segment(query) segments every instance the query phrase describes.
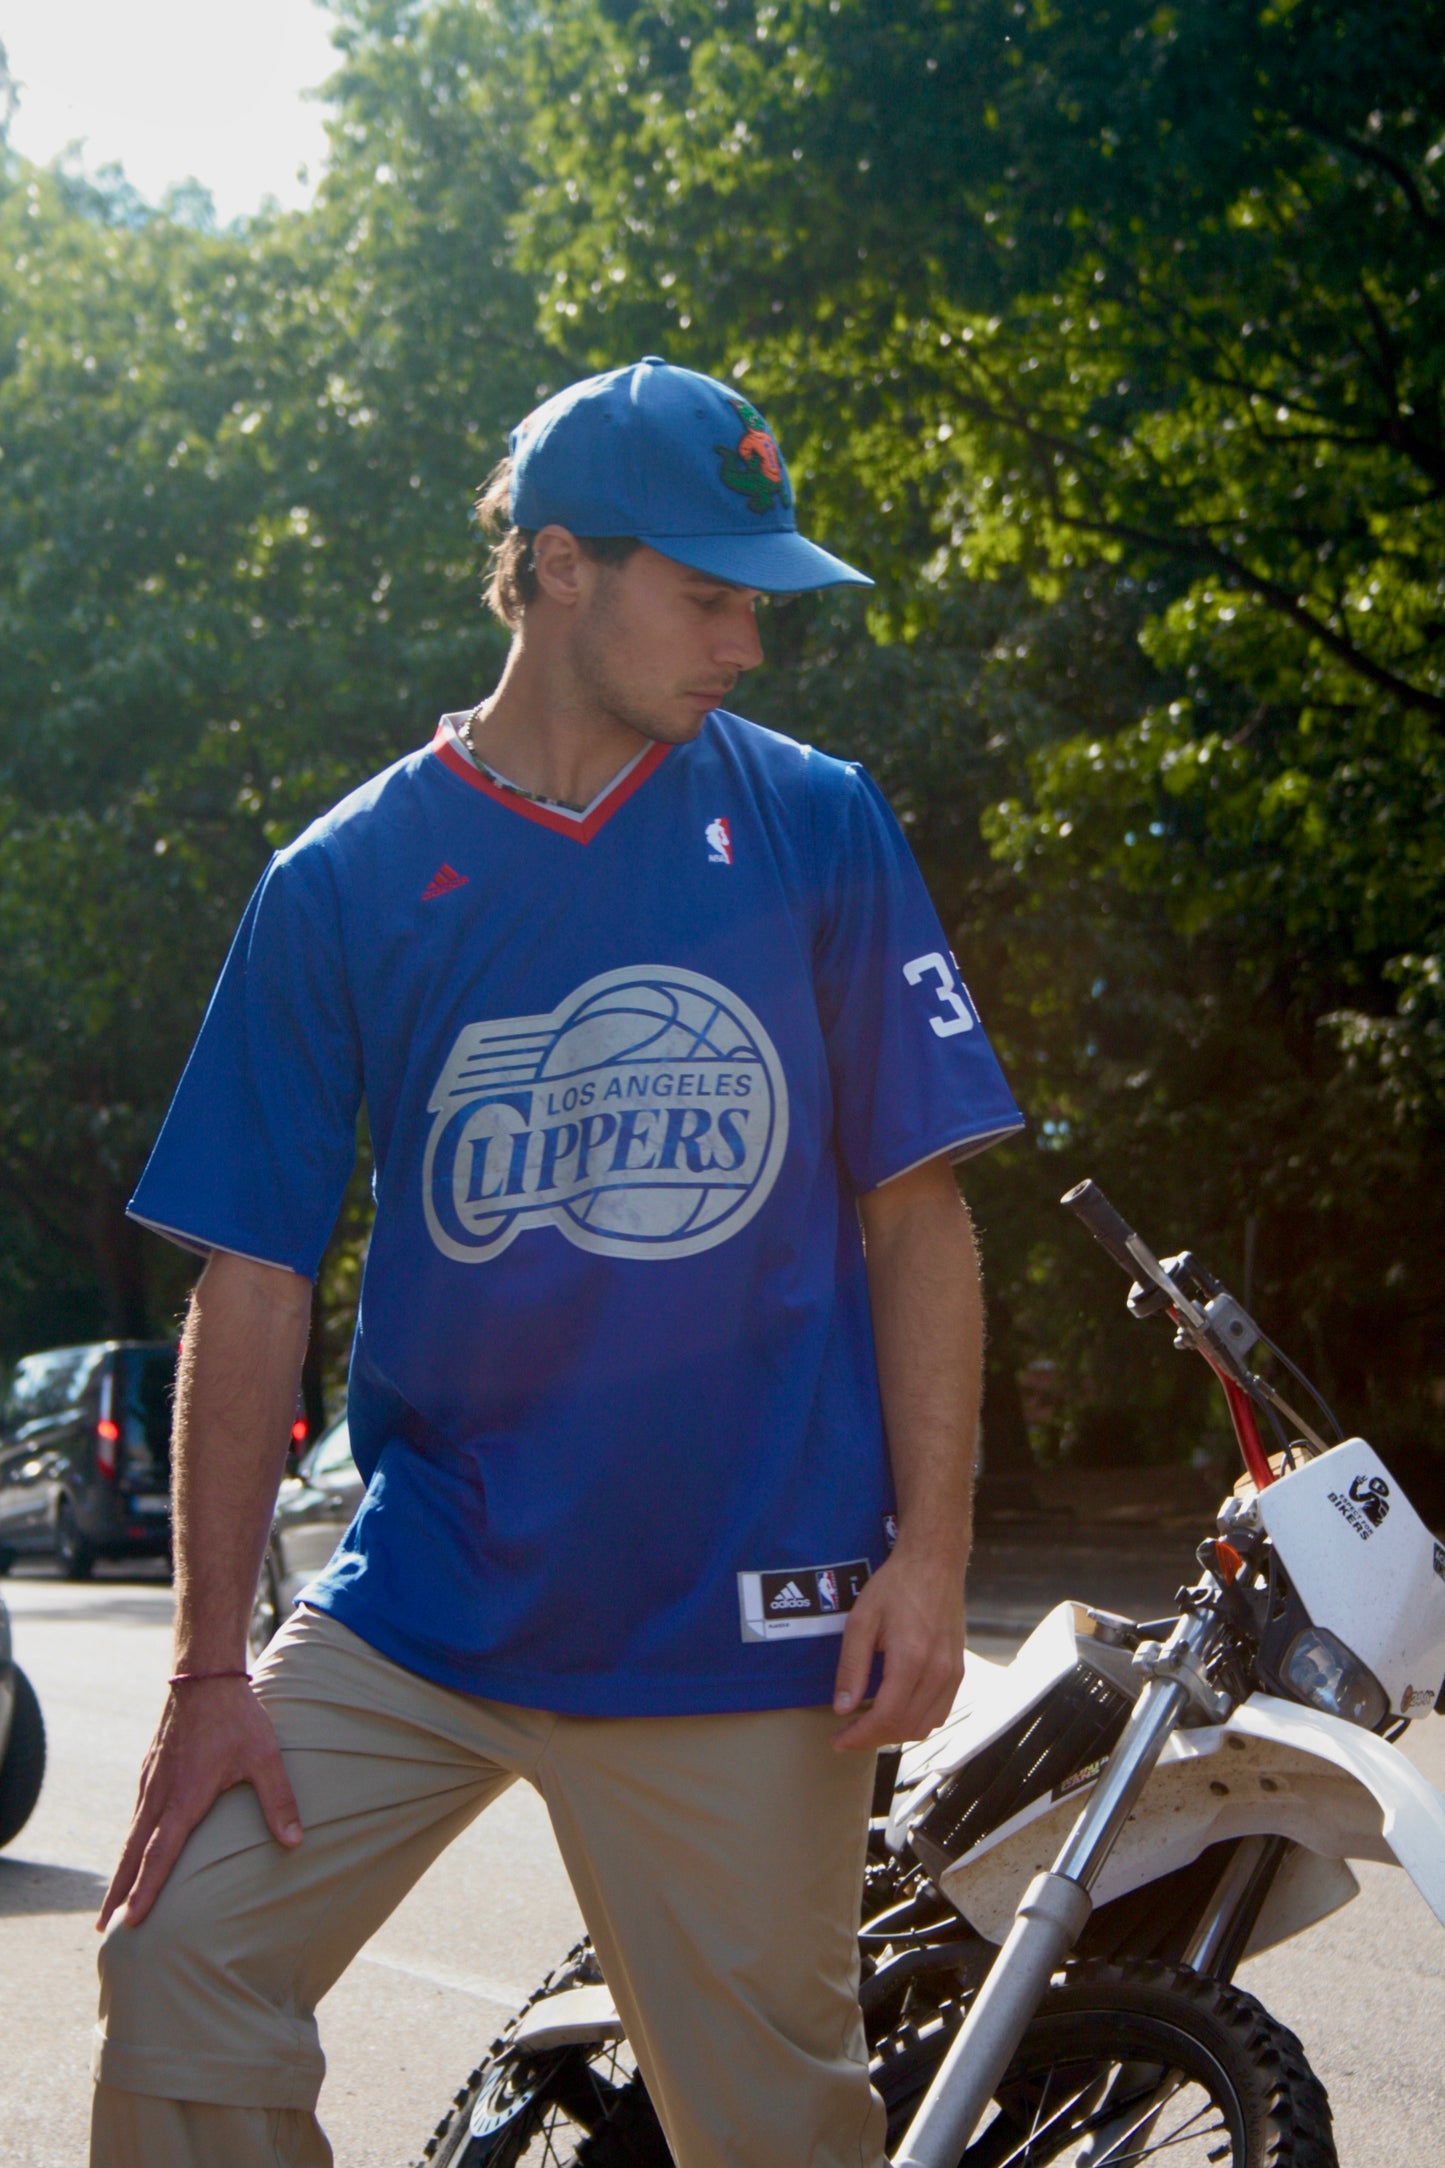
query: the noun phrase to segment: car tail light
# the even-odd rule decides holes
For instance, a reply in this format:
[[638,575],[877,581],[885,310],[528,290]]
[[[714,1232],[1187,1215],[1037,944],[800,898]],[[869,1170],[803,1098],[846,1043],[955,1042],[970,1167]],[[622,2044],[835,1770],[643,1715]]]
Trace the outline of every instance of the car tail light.
[[293,1450],[299,1450],[305,1443],[309,1434],[309,1426],[305,1418],[299,1418],[292,1424],[290,1434]]
[[102,1417],[96,1424],[96,1464],[99,1472],[108,1478],[114,1478],[117,1468],[117,1447],[120,1435],[119,1425],[109,1417]]

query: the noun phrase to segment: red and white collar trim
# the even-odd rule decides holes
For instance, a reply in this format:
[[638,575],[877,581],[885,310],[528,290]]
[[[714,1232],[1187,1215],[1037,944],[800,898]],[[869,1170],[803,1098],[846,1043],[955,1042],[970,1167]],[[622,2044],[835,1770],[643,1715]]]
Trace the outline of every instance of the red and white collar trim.
[[466,712],[442,715],[431,748],[451,772],[509,810],[582,844],[589,843],[605,824],[666,758],[670,746],[658,742],[643,748],[584,809],[579,811],[540,802],[494,781],[479,768],[460,736],[460,724],[467,718]]

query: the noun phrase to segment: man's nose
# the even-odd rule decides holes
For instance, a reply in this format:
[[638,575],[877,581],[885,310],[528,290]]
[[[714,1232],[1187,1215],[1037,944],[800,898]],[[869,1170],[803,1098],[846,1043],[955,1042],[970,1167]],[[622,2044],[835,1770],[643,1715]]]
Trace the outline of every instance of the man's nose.
[[740,672],[755,668],[763,661],[763,649],[755,615],[750,607],[728,623],[725,636],[720,645],[717,660]]

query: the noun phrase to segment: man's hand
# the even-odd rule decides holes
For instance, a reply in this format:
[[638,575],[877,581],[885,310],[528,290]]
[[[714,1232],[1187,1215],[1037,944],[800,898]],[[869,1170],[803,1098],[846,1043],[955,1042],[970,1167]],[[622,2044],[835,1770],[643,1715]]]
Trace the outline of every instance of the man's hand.
[[251,1783],[271,1833],[283,1845],[301,1842],[300,1819],[270,1721],[239,1668],[288,1441],[309,1325],[311,1284],[288,1269],[217,1251],[192,1294],[178,1371],[173,1447],[176,1614],[173,1670],[195,1677],[173,1689],[143,1768],[134,1820],[97,1924],[102,1930],[115,1914],[134,1927],[148,1914],[189,1836],[223,1790]]
[[[970,1549],[972,1473],[982,1366],[982,1302],[972,1230],[948,1163],[937,1157],[860,1196],[881,1402],[898,1506],[898,1539],[893,1552],[861,1591],[846,1625],[836,1678],[834,1710],[852,1719],[834,1738],[839,1749],[868,1749],[926,1736],[948,1713],[964,1669],[964,1578]],[[871,1708],[859,1715],[876,1654],[883,1654],[883,1682]]]
[[143,1767],[136,1809],[127,1839],[97,1922],[100,1932],[117,1912],[125,1925],[137,1926],[149,1912],[189,1836],[222,1792],[240,1783],[251,1783],[273,1838],[290,1848],[302,1842],[299,1813],[270,1721],[245,1678],[197,1680],[173,1690]]
[[833,1706],[840,1716],[856,1711],[866,1693],[876,1652],[884,1658],[883,1682],[873,1703],[833,1737],[834,1748],[869,1750],[925,1737],[949,1712],[964,1670],[964,1575],[956,1560],[933,1557],[911,1559],[901,1545],[864,1586],[847,1621],[840,1652]]

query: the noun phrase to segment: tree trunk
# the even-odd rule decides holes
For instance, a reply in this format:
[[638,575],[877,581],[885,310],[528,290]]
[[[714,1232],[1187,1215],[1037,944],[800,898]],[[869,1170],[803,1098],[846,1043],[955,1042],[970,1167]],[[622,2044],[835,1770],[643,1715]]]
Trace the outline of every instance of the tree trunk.
[[1030,1513],[1037,1503],[1032,1479],[1035,1465],[1029,1441],[1026,1417],[1016,1375],[1017,1352],[1010,1306],[999,1296],[990,1296],[987,1307],[987,1333],[982,1424],[982,1468],[976,1502],[978,1515],[986,1520],[1000,1513]]

